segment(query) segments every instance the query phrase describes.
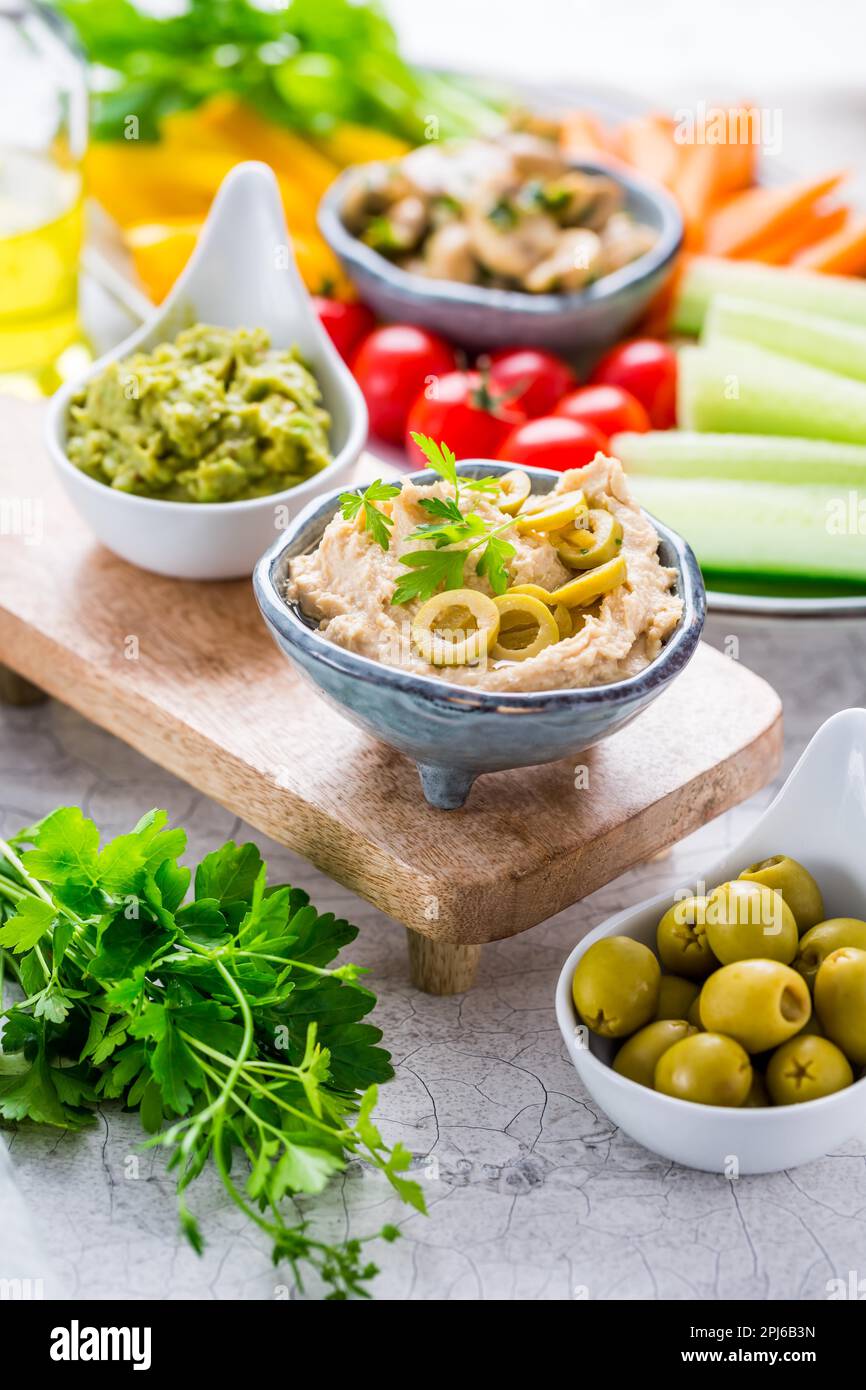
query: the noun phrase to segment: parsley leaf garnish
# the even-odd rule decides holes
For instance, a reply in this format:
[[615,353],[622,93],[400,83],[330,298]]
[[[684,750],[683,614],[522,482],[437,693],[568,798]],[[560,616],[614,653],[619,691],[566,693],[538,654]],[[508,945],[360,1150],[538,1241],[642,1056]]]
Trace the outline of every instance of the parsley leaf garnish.
[[368,486],[362,494],[355,492],[342,493],[339,499],[344,519],[352,521],[362,512],[364,526],[369,532],[373,540],[384,550],[388,551],[390,540],[389,533],[394,521],[379,509],[374,503],[389,500],[399,494],[400,488],[377,479]]
[[[454,489],[454,498],[420,498],[418,504],[429,519],[414,528],[408,539],[432,544],[433,550],[411,551],[401,556],[399,561],[411,572],[398,578],[391,602],[400,606],[416,599],[426,600],[441,588],[450,589],[463,586],[466,560],[469,553],[484,545],[476,572],[488,579],[495,594],[503,593],[508,585],[507,561],[515,555],[515,548],[496,534],[514,524],[511,520],[494,529],[477,511],[461,511],[460,490],[492,496],[500,490],[495,477],[462,478],[458,475],[455,455],[444,442],[439,442],[413,431],[411,437],[431,466]],[[375,480],[363,493],[347,492],[340,495],[341,513],[346,520],[352,521],[360,515],[372,539],[386,552],[390,547],[390,531],[394,522],[374,504],[398,495],[400,487]]]
[[460,487],[465,491],[470,491],[493,495],[497,494],[500,490],[497,478],[493,476],[481,476],[483,477],[471,478],[462,477],[458,479]]
[[440,474],[446,482],[450,483],[455,490],[455,495],[459,495],[459,484],[457,475],[456,458],[452,450],[443,442],[439,444],[429,437],[413,431],[411,437],[433,469]]
[[417,598],[424,600],[441,588],[453,589],[462,587],[467,550],[432,549],[414,552],[403,556],[400,562],[409,567],[410,573],[399,577],[391,602],[396,605],[405,604]]
[[514,545],[495,534],[490,536],[477,564],[477,574],[486,576],[495,595],[503,594],[508,587],[509,578],[506,564],[516,553]]
[[488,579],[494,594],[502,594],[508,586],[507,562],[515,555],[515,548],[497,534],[513,525],[512,519],[495,528],[477,512],[460,510],[460,490],[492,495],[499,491],[498,481],[492,477],[473,479],[459,478],[455,456],[445,443],[438,444],[427,436],[413,431],[412,438],[430,464],[454,489],[454,498],[425,498],[419,500],[419,507],[432,519],[422,523],[411,532],[409,539],[432,543],[433,550],[411,551],[401,556],[399,561],[412,571],[397,581],[391,603],[399,606],[417,599],[426,600],[439,590],[463,587],[466,561],[469,554],[483,546],[476,573]]

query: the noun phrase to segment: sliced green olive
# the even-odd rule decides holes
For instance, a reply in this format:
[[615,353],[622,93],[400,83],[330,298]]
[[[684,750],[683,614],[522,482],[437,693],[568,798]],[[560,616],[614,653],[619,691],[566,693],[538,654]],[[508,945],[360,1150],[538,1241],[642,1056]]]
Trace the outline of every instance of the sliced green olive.
[[565,605],[558,603],[553,610],[553,616],[559,630],[560,640],[563,640],[573,635],[574,631],[571,612]]
[[526,594],[507,593],[492,600],[498,610],[499,622],[498,638],[489,655],[495,660],[522,661],[533,657],[550,645],[560,640],[559,628],[549,608],[538,599]]
[[421,606],[412,623],[412,638],[421,656],[431,664],[441,666],[467,665],[478,661],[492,650],[499,634],[500,614],[495,602],[479,591],[468,589],[457,589],[436,594]]
[[532,597],[545,604],[550,605],[552,600],[552,596],[550,591],[539,585],[531,583],[528,583],[509,587],[506,591],[506,595],[524,595]]
[[562,532],[553,542],[559,558],[570,568],[585,570],[593,568],[614,558],[619,554],[623,533],[621,523],[609,512],[602,509],[590,509],[582,520],[586,526],[580,529],[571,528]]
[[513,470],[499,477],[498,484],[501,493],[497,499],[497,505],[501,511],[513,515],[517,513],[530,494],[531,490],[531,482],[528,475],[521,470]]
[[627,575],[625,558],[620,555],[615,558],[599,566],[580,575],[553,592],[550,597],[550,601],[553,605],[562,604],[568,608],[584,606],[600,596],[609,592],[625,581]]
[[518,531],[535,531],[544,533],[561,530],[574,522],[578,516],[582,516],[588,509],[583,491],[575,491],[557,497],[548,505],[540,508],[521,512],[516,516],[515,524]]

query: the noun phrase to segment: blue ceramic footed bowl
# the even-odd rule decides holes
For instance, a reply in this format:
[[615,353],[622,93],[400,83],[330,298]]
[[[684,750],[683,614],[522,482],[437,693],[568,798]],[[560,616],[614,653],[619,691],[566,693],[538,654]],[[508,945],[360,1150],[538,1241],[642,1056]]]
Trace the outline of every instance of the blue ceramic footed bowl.
[[[293,521],[258,562],[253,577],[255,597],[274,640],[297,670],[326,700],[357,726],[416,761],[426,801],[443,810],[462,806],[477,775],[555,761],[575,755],[620,729],[661,693],[684,668],[697,647],[705,616],[705,596],[699,568],[690,547],[676,534],[653,518],[660,540],[660,561],[677,572],[676,591],[683,601],[683,618],[657,658],[641,673],[613,683],[586,688],[518,693],[477,690],[382,664],[330,643],[297,606],[283,599],[290,560],[315,548],[340,503],[338,490],[312,501]],[[514,465],[484,460],[460,461],[460,474],[476,477],[508,472]],[[527,468],[535,494],[550,491],[560,475],[550,470]],[[437,475],[425,470],[408,476],[416,484],[433,483]]]
[[620,339],[638,320],[669,277],[683,238],[683,221],[674,199],[662,188],[627,170],[580,160],[572,167],[613,178],[622,187],[626,206],[636,219],[652,227],[658,238],[649,252],[577,292],[537,294],[433,279],[404,270],[354,236],[343,223],[342,211],[348,189],[362,169],[382,166],[353,166],[342,173],[326,192],[317,209],[320,229],[362,297],[382,319],[424,326],[467,347],[488,351],[499,346],[532,345],[567,353],[591,349],[598,351]]

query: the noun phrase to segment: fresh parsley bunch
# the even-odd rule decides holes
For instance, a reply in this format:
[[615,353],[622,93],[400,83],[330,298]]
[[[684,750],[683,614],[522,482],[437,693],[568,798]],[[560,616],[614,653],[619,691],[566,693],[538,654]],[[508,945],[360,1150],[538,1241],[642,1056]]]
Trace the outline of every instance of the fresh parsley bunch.
[[[139,1112],[143,1128],[170,1153],[169,1166],[176,1171],[181,1226],[198,1252],[203,1240],[185,1197],[187,1187],[212,1160],[231,1199],[272,1240],[274,1261],[289,1260],[299,1281],[301,1263],[312,1263],[338,1299],[364,1290],[376,1267],[363,1261],[360,1240],[334,1248],[312,1238],[305,1223],[291,1225],[284,1216],[285,1198],[319,1192],[356,1154],[383,1172],[403,1199],[423,1212],[421,1188],[403,1176],[412,1156],[402,1145],[387,1149],[372,1119],[378,1084],[393,1075],[378,1029],[362,1021],[376,1000],[358,981],[359,967],[328,965],[358,931],[332,914],[319,915],[304,892],[288,885],[267,885],[266,867],[255,845],[229,842],[200,862],[194,876],[178,862],[186,847],[185,831],[168,827],[165,811],[151,811],[129,832],[101,846],[98,828],[75,807],[64,807],[0,845],[0,1009],[5,1017],[0,1058],[0,1117],[76,1130],[92,1121],[95,1105],[113,1099]],[[17,983],[22,998],[4,1007],[4,971]],[[380,1234],[390,1241],[399,1233],[388,1226]]]
[[[461,512],[460,492],[495,494],[499,488],[495,477],[467,478],[458,475],[455,455],[445,443],[438,444],[427,436],[414,432],[411,436],[435,471],[453,488],[454,498],[421,498],[418,504],[430,519],[415,528],[407,539],[428,542],[428,548],[404,553],[399,560],[410,571],[398,579],[392,598],[393,605],[404,605],[416,599],[426,600],[438,591],[456,589],[464,586],[466,561],[471,552],[482,550],[475,569],[479,575],[486,576],[495,594],[503,594],[509,585],[507,563],[516,554],[514,546],[499,534],[513,525],[513,518],[494,528],[476,511]],[[364,526],[384,551],[390,548],[390,531],[394,521],[375,504],[398,495],[400,488],[376,480],[362,493],[343,493],[340,498],[342,514],[346,520],[354,520],[361,512]]]

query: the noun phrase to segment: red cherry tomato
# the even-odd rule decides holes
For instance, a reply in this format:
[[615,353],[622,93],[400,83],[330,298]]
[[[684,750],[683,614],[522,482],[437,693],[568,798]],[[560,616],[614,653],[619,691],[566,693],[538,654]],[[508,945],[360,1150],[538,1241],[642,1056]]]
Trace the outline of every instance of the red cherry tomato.
[[617,386],[605,385],[591,385],[577,390],[562,399],[556,408],[554,415],[575,420],[593,426],[609,439],[614,434],[625,431],[646,432],[651,428],[650,419],[643,405],[628,392]]
[[441,377],[433,387],[421,392],[410,410],[406,430],[406,449],[408,458],[413,465],[426,466],[426,460],[410,435],[415,432],[429,436],[438,443],[444,441],[459,459],[476,458],[496,458],[500,445],[513,428],[525,420],[525,414],[492,393],[483,375],[476,371],[456,371]]
[[419,393],[435,379],[453,371],[458,363],[453,349],[441,338],[413,325],[394,324],[374,329],[361,344],[352,362],[352,369],[367,403],[371,431],[383,439],[396,444],[403,439],[409,410]]
[[361,340],[376,327],[376,319],[371,309],[359,301],[347,302],[315,295],[312,301],[320,321],[343,359],[348,362]]
[[592,383],[618,386],[631,393],[644,407],[654,428],[665,429],[674,426],[676,422],[677,359],[675,354],[669,346],[654,339],[635,339],[613,349],[600,360],[589,378]]
[[592,461],[598,451],[605,452],[608,446],[606,438],[593,426],[560,416],[547,416],[531,420],[513,429],[501,445],[498,456],[500,460],[561,471],[581,467]]
[[550,414],[560,399],[577,385],[577,377],[568,364],[558,357],[546,351],[529,348],[515,348],[497,351],[490,356],[489,376],[492,385],[508,396],[510,403],[522,410],[526,416],[532,418]]

